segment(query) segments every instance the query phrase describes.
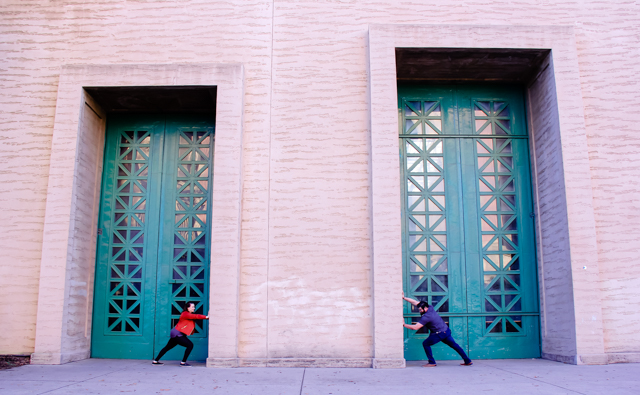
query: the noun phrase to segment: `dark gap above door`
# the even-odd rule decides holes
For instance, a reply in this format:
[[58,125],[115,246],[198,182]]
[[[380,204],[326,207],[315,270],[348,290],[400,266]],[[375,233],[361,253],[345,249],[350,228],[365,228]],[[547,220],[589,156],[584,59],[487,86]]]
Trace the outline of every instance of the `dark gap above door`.
[[200,114],[215,115],[216,109],[217,87],[213,86],[127,86],[125,87],[84,87],[85,91],[108,113],[146,113],[169,114]]
[[411,80],[449,83],[458,81],[462,82],[477,81],[520,83],[526,84],[534,79],[541,69],[545,67],[544,63],[550,53],[550,49],[503,49],[481,48],[395,48],[397,80],[406,82]]

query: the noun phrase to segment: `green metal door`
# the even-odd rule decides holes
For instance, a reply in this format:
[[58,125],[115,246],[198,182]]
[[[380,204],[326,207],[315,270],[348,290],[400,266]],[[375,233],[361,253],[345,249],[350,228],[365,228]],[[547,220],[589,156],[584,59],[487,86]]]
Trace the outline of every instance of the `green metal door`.
[[[211,211],[209,198],[212,178],[214,131],[212,118],[192,116],[121,115],[110,117],[107,129],[97,256],[92,337],[92,357],[149,359],[163,347],[187,300],[196,302],[196,313],[206,314],[208,310]],[[190,338],[195,343],[191,359],[201,360],[207,357],[207,324],[197,321],[195,333]],[[177,348],[166,354],[169,359],[179,359],[183,350]]]
[[[403,258],[404,290],[408,296],[425,301],[434,306],[449,325],[455,338],[472,358],[523,358],[540,356],[539,321],[530,172],[522,90],[517,87],[497,86],[432,86],[400,85],[398,89],[399,105],[402,190]],[[409,360],[426,359],[421,343],[429,334],[405,330],[405,358]],[[448,347],[439,345],[433,349],[436,359],[460,358]],[[420,314],[407,304],[404,313],[406,322],[415,322]]]

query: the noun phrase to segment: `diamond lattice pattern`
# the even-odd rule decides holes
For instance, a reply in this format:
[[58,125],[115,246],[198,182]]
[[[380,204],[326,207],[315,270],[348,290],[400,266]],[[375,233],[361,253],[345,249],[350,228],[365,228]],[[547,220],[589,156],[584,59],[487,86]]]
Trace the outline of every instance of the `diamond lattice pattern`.
[[124,131],[118,140],[118,160],[114,202],[114,229],[110,239],[108,308],[107,313],[107,333],[141,333],[142,280],[144,276],[144,261],[145,257],[144,244],[146,230],[145,219],[147,212],[147,183],[149,170],[151,137],[147,131]]
[[441,312],[449,312],[448,260],[447,251],[445,188],[443,164],[443,143],[442,139],[420,138],[403,139],[405,152],[404,156],[407,215],[405,225],[408,236],[408,256],[409,260],[411,293],[416,299],[426,301]]
[[440,101],[403,100],[403,110],[402,114],[403,130],[403,134],[420,134],[433,135],[442,134],[442,111]]
[[[173,245],[172,287],[171,291],[172,305],[172,326],[176,324],[185,302],[192,301],[196,303],[196,314],[207,314],[204,310],[206,302],[205,298],[207,285],[209,252],[207,229],[209,199],[211,155],[211,149],[213,141],[211,132],[205,131],[181,131],[179,141],[179,158],[177,172],[176,184],[177,197],[175,203],[175,219]],[[203,321],[197,320],[194,336],[204,335]]]
[[474,126],[476,134],[487,135],[507,135],[511,134],[511,122],[512,124],[510,109],[508,103],[501,101],[474,101],[473,110]]
[[[518,232],[518,219],[516,207],[517,201],[513,163],[512,140],[504,138],[476,138],[481,234],[483,256],[482,263],[484,286],[484,312],[492,312],[505,313],[522,311],[521,298]],[[521,316],[513,315],[502,315],[500,316],[487,316],[485,322],[486,333],[517,333],[522,332]]]

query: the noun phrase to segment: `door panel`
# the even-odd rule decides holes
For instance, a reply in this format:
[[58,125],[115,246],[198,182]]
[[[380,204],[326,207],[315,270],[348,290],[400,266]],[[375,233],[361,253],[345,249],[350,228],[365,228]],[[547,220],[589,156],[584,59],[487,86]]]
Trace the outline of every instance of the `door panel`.
[[134,118],[122,117],[110,123],[106,141],[100,228],[103,234],[98,237],[98,245],[94,313],[92,337],[92,357],[108,357],[115,353],[121,358],[151,358],[153,349],[155,302],[155,287],[158,235],[157,218],[150,214],[158,211],[160,206],[160,185],[159,178],[161,173],[164,131],[164,122],[151,118],[138,117]]
[[[98,249],[92,341],[92,357],[111,358],[152,358],[167,341],[169,332],[187,300],[196,301],[198,313],[208,311],[208,292],[210,208],[208,197],[211,183],[211,155],[213,151],[213,121],[207,118],[121,115],[110,117],[106,136],[104,173],[99,227],[103,232],[98,237]],[[207,351],[207,327],[199,322],[196,333],[191,337],[195,344],[191,359],[205,359]],[[167,355],[168,359],[181,357],[183,349]],[[179,215],[184,219],[177,221]]]
[[530,357],[539,353],[537,317],[537,298],[533,225],[529,185],[527,149],[526,139],[485,138],[481,139],[464,139],[463,152],[475,153],[462,158],[463,165],[471,174],[475,173],[475,180],[469,177],[466,184],[465,203],[467,217],[465,221],[467,238],[466,264],[469,288],[467,295],[468,312],[483,316],[469,316],[470,357],[475,358],[511,358]]
[[[461,220],[457,192],[460,188],[456,161],[457,141],[452,139],[428,138],[415,136],[404,140],[402,148],[404,189],[403,210],[406,227],[404,240],[405,282],[408,286],[406,293],[422,300],[426,300],[441,313],[464,311],[465,299],[464,267],[462,263],[463,242],[461,233],[450,231],[461,226]],[[427,337],[423,330],[416,332],[405,329],[405,353],[415,360],[423,352],[421,342]],[[413,306],[405,304],[405,322],[410,323],[419,320],[419,313]],[[453,356],[453,350],[448,348],[434,350],[435,355],[440,358],[447,358]],[[453,317],[449,323],[452,327],[464,325],[461,319]],[[466,343],[465,338],[459,338],[462,344]],[[449,322],[449,317],[444,315],[445,321]]]
[[[403,190],[403,253],[406,294],[416,299],[429,301],[449,323],[456,339],[472,358],[511,358],[539,356],[537,293],[531,193],[528,150],[521,90],[507,87],[460,86],[444,87],[414,86],[398,86],[401,121],[400,137]],[[440,253],[447,257],[447,292],[431,287],[443,274],[435,267],[419,265],[420,259],[430,261],[431,251],[421,252],[421,240],[431,241],[446,237],[446,250]],[[434,198],[429,179],[437,180],[442,175],[444,184],[445,218],[446,231],[430,227],[430,218],[439,213],[417,211],[421,204]],[[414,141],[442,141],[444,171],[431,173],[421,167],[422,162],[434,162],[431,151],[422,154]],[[425,359],[421,344],[428,334],[405,330],[405,358],[410,359]],[[436,346],[433,353],[439,359],[460,358],[447,346]],[[405,306],[406,322],[416,321],[419,314]],[[439,120],[441,115],[442,128],[434,128]],[[440,303],[443,297],[448,303]]]
[[[210,205],[209,194],[211,183],[211,172],[213,145],[213,128],[207,120],[196,121],[191,117],[187,119],[172,119],[167,122],[167,133],[166,156],[172,160],[165,160],[163,203],[161,227],[161,262],[157,285],[158,289],[156,329],[156,350],[161,349],[166,343],[170,331],[177,323],[184,305],[188,301],[196,302],[196,313],[206,315],[208,311],[209,264],[210,258]],[[189,339],[195,344],[190,359],[201,360],[206,359],[208,347],[207,340],[208,326],[205,321],[196,321],[196,329]],[[181,359],[185,349],[177,347],[166,354],[166,359]]]

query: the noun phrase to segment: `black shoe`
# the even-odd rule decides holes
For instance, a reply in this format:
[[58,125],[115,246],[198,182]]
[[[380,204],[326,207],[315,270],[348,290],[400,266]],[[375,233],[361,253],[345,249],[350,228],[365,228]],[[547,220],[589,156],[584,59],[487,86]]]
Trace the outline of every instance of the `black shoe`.
[[163,365],[163,363],[155,360],[153,360],[152,363],[154,365]]
[[181,362],[180,365],[182,367],[191,367],[191,365],[185,362]]

